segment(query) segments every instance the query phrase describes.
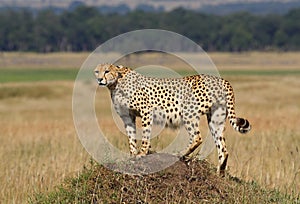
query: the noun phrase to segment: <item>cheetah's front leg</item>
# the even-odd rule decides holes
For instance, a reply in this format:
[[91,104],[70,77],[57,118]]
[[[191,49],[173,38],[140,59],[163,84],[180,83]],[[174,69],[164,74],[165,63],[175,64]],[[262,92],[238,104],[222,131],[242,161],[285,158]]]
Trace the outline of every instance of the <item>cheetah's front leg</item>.
[[181,159],[186,160],[186,161],[190,159],[191,154],[193,153],[195,149],[197,149],[200,144],[201,146],[202,140],[198,124],[199,124],[199,121],[195,119],[191,120],[187,119],[189,118],[184,118],[184,126],[188,133],[190,138],[189,145],[186,150]]
[[153,112],[151,111],[144,111],[146,112],[142,112],[142,135],[142,142],[139,154],[137,155],[143,156],[149,153],[150,143],[151,130],[153,122]]
[[124,123],[126,131],[128,138],[129,143],[130,155],[137,155],[136,134],[136,117],[132,115],[124,115],[121,117]]

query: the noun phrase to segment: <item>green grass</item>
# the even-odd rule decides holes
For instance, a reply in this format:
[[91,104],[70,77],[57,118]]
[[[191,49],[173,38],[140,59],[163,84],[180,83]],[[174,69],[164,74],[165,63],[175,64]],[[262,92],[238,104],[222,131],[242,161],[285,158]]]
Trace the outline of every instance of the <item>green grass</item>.
[[256,75],[260,76],[261,75],[266,76],[283,75],[300,75],[300,70],[227,70],[225,71],[221,71],[220,74],[223,75]]
[[[300,70],[244,70],[240,69],[242,70],[225,70],[219,71],[219,73],[222,77],[224,75],[237,76],[241,75],[244,76],[269,76],[292,75],[300,75]],[[183,76],[185,76],[197,74],[196,72],[191,73],[186,71],[179,71],[178,73]],[[213,71],[212,74],[214,74]]]
[[[54,68],[52,69],[48,68],[38,69],[33,69],[31,68],[27,69],[23,68],[23,69],[12,68],[8,69],[7,68],[3,69],[0,69],[0,83],[15,82],[23,82],[46,81],[50,81],[75,80],[78,70],[76,69],[58,69]],[[235,75],[233,76],[240,75],[256,75],[260,76],[261,75],[265,76],[280,75],[300,75],[300,70],[228,70],[226,71],[220,71],[220,75]],[[178,73],[183,76],[191,75],[192,74],[196,74],[196,72],[192,73],[189,73],[185,71],[182,71]]]
[[0,83],[13,82],[26,82],[41,81],[45,81],[66,80],[75,80],[78,70],[76,69],[54,69],[56,68],[50,69],[51,68],[43,69],[15,69],[11,68],[13,69],[0,69]]

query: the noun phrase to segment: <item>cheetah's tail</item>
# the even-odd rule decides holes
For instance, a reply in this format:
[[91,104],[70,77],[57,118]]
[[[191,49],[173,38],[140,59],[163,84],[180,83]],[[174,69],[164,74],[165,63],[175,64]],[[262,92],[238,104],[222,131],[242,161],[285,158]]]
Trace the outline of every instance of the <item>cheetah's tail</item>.
[[234,109],[235,101],[233,89],[229,82],[225,80],[224,81],[224,87],[226,91],[226,103],[228,116],[227,116],[232,127],[237,131],[244,134],[245,133],[249,132],[251,128],[251,126],[248,120],[243,118],[240,118],[236,117],[235,112],[235,107]]
[[234,119],[230,119],[229,121],[232,127],[237,131],[244,134],[250,131],[251,130],[251,126],[248,120],[243,118],[232,118]]

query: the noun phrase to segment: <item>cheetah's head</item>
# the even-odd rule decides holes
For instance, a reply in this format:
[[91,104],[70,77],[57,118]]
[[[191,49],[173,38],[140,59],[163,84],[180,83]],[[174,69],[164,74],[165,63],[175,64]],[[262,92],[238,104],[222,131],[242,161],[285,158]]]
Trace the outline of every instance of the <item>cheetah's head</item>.
[[108,87],[116,83],[118,79],[124,76],[124,74],[128,72],[129,70],[130,69],[122,66],[116,66],[112,64],[100,64],[95,68],[94,73],[96,77],[97,82],[99,85],[100,86],[104,86]]

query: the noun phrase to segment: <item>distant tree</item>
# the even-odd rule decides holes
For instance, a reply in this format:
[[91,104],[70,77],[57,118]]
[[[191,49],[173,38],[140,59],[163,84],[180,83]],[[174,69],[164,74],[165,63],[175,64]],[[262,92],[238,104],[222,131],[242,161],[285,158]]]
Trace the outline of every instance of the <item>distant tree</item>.
[[0,49],[3,51],[32,51],[43,52],[66,51],[88,51],[93,50],[99,45],[109,39],[123,33],[138,29],[153,28],[168,30],[176,32],[189,38],[199,44],[204,50],[211,51],[238,51],[275,49],[290,50],[300,50],[300,9],[295,9],[284,15],[273,15],[258,16],[243,12],[222,16],[201,13],[180,8],[175,9],[169,12],[146,12],[142,10],[137,10],[122,14],[114,12],[102,13],[98,8],[83,6],[79,4],[74,6],[75,9],[58,13],[54,10],[50,9],[34,12],[24,9],[14,10],[8,9],[0,11]]
[[277,30],[274,36],[274,46],[283,49],[281,50],[286,50],[288,47],[286,43],[288,40],[288,36],[286,32],[281,28],[282,29]]
[[34,25],[33,18],[33,14],[26,10],[17,11],[9,10],[7,11],[6,11],[2,14],[0,23],[1,23],[0,27],[0,31],[1,41],[4,43],[1,45],[1,49],[6,50],[19,50],[24,51],[28,50],[32,48],[30,44],[33,40],[32,31],[32,29]]
[[51,10],[44,10],[46,11],[39,12],[37,16],[36,15],[35,25],[33,31],[34,38],[32,46],[34,50],[41,52],[46,52],[61,51],[63,40],[63,28],[61,27],[60,18]]
[[257,19],[256,23],[253,28],[253,37],[255,41],[256,45],[258,45],[260,49],[263,48],[274,47],[275,45],[275,35],[280,28],[281,24],[281,19],[279,16],[275,15],[268,15]]
[[[300,9],[294,9],[284,16],[284,19],[282,25],[282,30],[286,37],[286,40],[284,44],[285,44],[288,49],[295,50],[300,50],[300,26],[299,22],[300,16]],[[284,43],[282,42],[281,42],[282,44]]]
[[66,12],[62,14],[60,18],[62,27],[64,29],[63,33],[64,39],[64,49],[66,49],[69,51],[84,51],[91,50],[95,47],[92,44],[91,46],[90,39],[93,34],[89,32],[89,28],[87,26],[87,22],[94,18],[96,18],[99,14],[96,8],[88,7],[78,7],[72,12]]

